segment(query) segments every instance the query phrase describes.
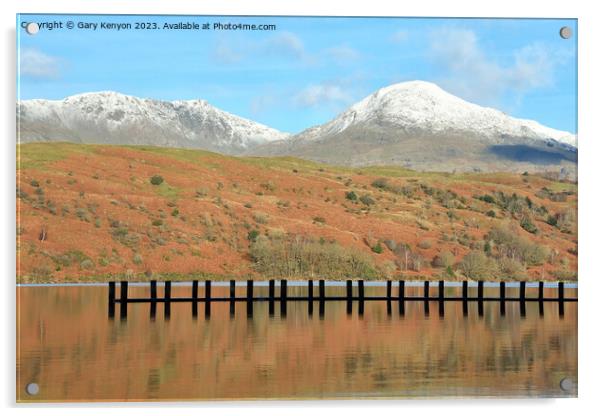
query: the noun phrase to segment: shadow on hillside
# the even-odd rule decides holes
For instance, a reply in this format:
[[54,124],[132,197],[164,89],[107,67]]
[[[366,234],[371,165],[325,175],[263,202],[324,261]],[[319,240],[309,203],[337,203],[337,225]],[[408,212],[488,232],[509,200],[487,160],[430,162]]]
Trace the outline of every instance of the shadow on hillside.
[[553,164],[558,164],[562,161],[576,162],[577,153],[573,154],[567,151],[549,151],[525,145],[495,145],[489,147],[489,151],[498,157],[517,162],[525,162],[542,165]]

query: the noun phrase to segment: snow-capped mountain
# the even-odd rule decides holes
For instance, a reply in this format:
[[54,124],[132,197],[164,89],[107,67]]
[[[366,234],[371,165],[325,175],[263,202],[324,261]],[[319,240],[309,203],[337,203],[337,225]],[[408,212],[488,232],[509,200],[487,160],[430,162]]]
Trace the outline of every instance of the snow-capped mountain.
[[293,156],[334,164],[359,166],[370,165],[399,165],[420,170],[453,171],[527,171],[560,170],[576,174],[577,145],[575,135],[543,126],[535,121],[513,118],[498,110],[479,106],[461,99],[428,82],[412,81],[392,85],[379,90],[355,104],[329,122],[308,129],[294,136],[220,110],[202,100],[180,101],[165,101],[138,98],[113,92],[84,93],[58,101],[34,99],[17,103],[19,141],[64,141],[106,144],[134,144],[205,149],[233,155],[247,154],[266,156],[282,155]]
[[165,101],[138,98],[113,92],[99,92],[75,95],[59,101],[35,99],[22,101],[16,104],[19,126],[19,138],[20,142],[39,141],[69,141],[87,143],[112,144],[141,144],[174,147],[199,148],[230,154],[238,154],[256,145],[272,141],[285,139],[288,134],[226,112],[212,106],[203,100],[177,101]]
[[513,118],[498,110],[477,105],[463,100],[445,91],[433,83],[421,81],[410,81],[389,86],[379,90],[357,103],[328,123],[302,132],[296,137],[310,140],[342,132],[349,127],[361,123],[388,123],[401,127],[426,130],[433,134],[446,133],[452,131],[471,133],[494,140],[505,136],[531,138],[546,140],[551,139],[574,146],[576,145],[575,136],[569,133],[548,128],[534,121]]
[[421,81],[410,81],[389,86],[379,90],[355,104],[332,120],[322,125],[310,128],[285,140],[261,145],[249,151],[254,154],[265,155],[293,155],[324,162],[351,165],[402,165],[418,169],[453,170],[542,170],[553,165],[573,164],[576,159],[576,137],[570,133],[551,129],[531,120],[524,120],[511,117],[498,110],[479,106],[448,93],[433,83]]

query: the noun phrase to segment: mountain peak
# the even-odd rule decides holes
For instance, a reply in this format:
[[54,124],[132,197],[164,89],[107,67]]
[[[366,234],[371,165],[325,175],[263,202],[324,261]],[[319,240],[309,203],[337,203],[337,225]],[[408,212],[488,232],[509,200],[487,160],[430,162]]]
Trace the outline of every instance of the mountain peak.
[[382,88],[353,105],[330,122],[304,131],[297,136],[306,139],[312,139],[342,132],[354,126],[369,124],[376,125],[380,127],[388,125],[406,130],[419,131],[423,134],[435,135],[444,133],[469,134],[486,140],[497,141],[502,137],[521,137],[531,139],[554,140],[567,145],[576,146],[575,136],[568,132],[548,128],[532,120],[524,120],[511,117],[496,109],[481,106],[464,100],[448,92],[431,82],[416,80],[393,84]]
[[255,145],[286,138],[288,134],[229,113],[212,106],[206,100],[164,101],[132,96],[113,91],[100,91],[74,95],[61,100],[25,100],[17,103],[17,112],[20,119],[20,130],[19,135],[21,141],[45,141],[60,140],[104,144],[148,144],[175,147],[200,148],[231,154],[237,154]]

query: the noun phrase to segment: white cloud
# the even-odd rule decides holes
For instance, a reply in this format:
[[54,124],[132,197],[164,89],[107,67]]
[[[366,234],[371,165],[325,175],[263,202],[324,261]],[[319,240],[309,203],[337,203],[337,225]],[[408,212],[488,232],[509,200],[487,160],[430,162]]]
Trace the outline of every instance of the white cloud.
[[220,62],[226,64],[231,64],[240,62],[243,58],[243,54],[224,41],[219,41],[213,51],[214,57]]
[[51,79],[59,77],[60,73],[60,60],[57,58],[46,54],[36,49],[28,48],[22,48],[19,55],[20,75],[43,79]]
[[303,43],[299,37],[290,32],[282,32],[270,38],[264,44],[263,48],[266,53],[281,55],[289,55],[294,57],[301,58],[305,55],[305,48]]
[[325,50],[324,53],[327,57],[339,63],[344,63],[350,61],[354,61],[360,58],[361,54],[355,49],[347,45],[340,45],[338,46],[332,47]]
[[337,105],[349,103],[353,99],[343,86],[332,83],[323,83],[310,85],[297,94],[294,98],[294,102],[297,106],[304,107],[315,107],[325,105]]
[[239,39],[231,39],[223,38],[218,41],[213,50],[214,57],[220,62],[226,64],[237,64],[245,60],[252,58],[270,57],[291,59],[296,60],[303,60],[308,58],[303,41],[295,34],[288,32],[283,32],[270,36],[261,40]]
[[489,56],[481,46],[477,36],[472,30],[453,28],[444,28],[434,31],[431,35],[430,50],[431,57],[447,74],[439,81],[445,89],[464,98],[483,104],[496,105],[505,94],[513,93],[518,101],[526,93],[532,90],[548,86],[553,84],[556,65],[564,60],[561,53],[550,49],[542,44],[531,44],[515,51],[510,62],[503,64],[494,56]]

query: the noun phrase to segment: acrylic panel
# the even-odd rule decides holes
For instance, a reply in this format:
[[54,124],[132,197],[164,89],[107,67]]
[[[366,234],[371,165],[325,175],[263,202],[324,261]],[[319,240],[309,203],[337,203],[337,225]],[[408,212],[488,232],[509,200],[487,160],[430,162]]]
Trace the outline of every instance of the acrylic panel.
[[534,19],[359,17],[95,15],[23,15],[17,15],[17,276],[17,337],[16,400],[20,402],[252,400],[492,397],[577,397],[577,21],[573,19]]

